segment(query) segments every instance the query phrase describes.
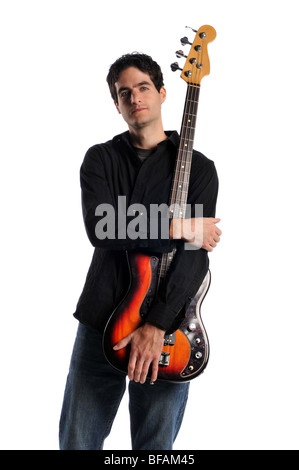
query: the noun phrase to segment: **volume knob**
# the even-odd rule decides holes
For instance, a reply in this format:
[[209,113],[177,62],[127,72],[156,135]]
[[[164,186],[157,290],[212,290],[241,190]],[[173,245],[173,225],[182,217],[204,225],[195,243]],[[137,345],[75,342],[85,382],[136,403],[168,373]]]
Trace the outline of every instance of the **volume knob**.
[[188,326],[188,330],[191,332],[195,331],[196,329],[196,324],[194,323],[190,323]]

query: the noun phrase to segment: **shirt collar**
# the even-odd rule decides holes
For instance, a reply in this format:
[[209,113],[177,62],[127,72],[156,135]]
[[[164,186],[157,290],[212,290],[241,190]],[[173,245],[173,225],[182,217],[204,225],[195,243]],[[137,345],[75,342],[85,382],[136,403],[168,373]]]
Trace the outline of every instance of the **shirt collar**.
[[[175,146],[177,148],[179,144],[179,136],[177,132],[178,131],[165,131],[166,136],[167,134],[167,138],[166,140],[159,143],[158,146],[165,143],[169,143],[168,142]],[[114,137],[113,141],[116,142],[123,142],[129,146],[131,148],[133,148],[130,140],[130,136],[129,131],[127,131]]]

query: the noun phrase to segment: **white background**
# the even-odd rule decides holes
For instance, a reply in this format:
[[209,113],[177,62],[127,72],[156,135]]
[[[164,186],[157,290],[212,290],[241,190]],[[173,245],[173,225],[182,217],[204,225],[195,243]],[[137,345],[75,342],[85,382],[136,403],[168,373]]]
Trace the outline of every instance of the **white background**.
[[[58,422],[66,377],[77,324],[72,315],[83,285],[93,250],[83,227],[80,202],[79,169],[86,150],[93,144],[105,141],[127,128],[113,106],[105,81],[109,65],[122,54],[136,50],[152,55],[163,68],[168,97],[163,109],[164,128],[179,130],[186,88],[184,81],[170,71],[170,63],[177,60],[174,52],[181,48],[180,37],[187,35],[193,40],[194,35],[185,25],[196,28],[209,23],[217,29],[217,38],[209,47],[211,74],[202,81],[202,86],[195,147],[215,161],[221,179],[217,215],[221,218],[222,242],[211,255],[212,285],[201,311],[211,342],[211,358],[206,372],[192,383],[188,408],[183,426],[175,445],[175,449],[298,449],[298,261],[297,168],[298,148],[298,65],[297,2],[269,0],[218,0],[181,2],[173,0],[143,2],[88,0],[0,0],[1,82],[1,297],[0,348],[1,372],[0,405],[0,449],[58,449]],[[111,434],[106,443],[106,449],[130,449],[127,401],[125,397]]]

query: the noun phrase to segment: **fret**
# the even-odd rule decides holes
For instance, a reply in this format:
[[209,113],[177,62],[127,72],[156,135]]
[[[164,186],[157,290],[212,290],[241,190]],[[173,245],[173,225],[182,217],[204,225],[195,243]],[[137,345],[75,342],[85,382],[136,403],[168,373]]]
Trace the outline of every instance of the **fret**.
[[[177,180],[174,180],[174,184],[175,183],[179,185],[187,185],[188,183],[189,182],[184,180],[186,179],[183,180],[179,179],[175,179]],[[187,190],[183,190],[186,191],[187,193]]]
[[184,192],[188,192],[187,189],[188,191],[187,185],[188,187],[189,180],[189,176],[187,175],[186,174],[184,178],[177,179],[174,181],[174,185],[176,184],[178,189],[179,186],[177,185],[184,186]]
[[178,181],[178,185],[179,185],[178,187],[181,192],[184,193],[188,193],[188,188],[184,189],[183,190],[182,185],[186,186],[184,187],[188,186],[188,182],[184,182],[186,183]]

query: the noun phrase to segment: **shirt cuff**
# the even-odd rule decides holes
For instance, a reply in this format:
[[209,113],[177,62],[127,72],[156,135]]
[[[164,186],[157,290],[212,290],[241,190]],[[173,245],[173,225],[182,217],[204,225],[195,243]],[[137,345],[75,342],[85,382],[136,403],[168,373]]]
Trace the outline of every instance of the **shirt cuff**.
[[164,304],[162,303],[158,303],[151,306],[150,310],[145,320],[146,323],[149,323],[161,329],[166,331],[170,330],[174,322],[176,317],[176,313]]

